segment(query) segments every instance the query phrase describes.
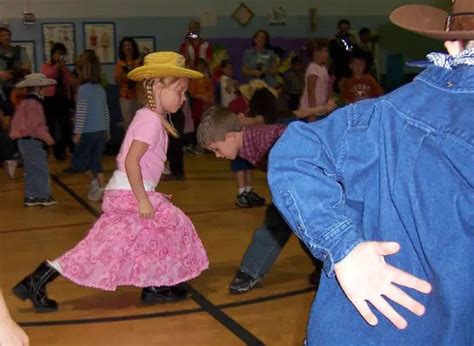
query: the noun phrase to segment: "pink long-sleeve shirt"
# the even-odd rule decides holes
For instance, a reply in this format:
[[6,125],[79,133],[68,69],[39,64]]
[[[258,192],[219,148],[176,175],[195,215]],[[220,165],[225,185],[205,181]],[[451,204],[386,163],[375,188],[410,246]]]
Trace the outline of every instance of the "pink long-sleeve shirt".
[[[41,73],[45,74],[47,78],[49,78],[57,80],[59,72],[58,65],[56,64],[52,64],[49,62],[43,64],[41,68]],[[71,77],[71,73],[67,67],[63,65],[62,70],[62,80],[64,85],[67,86],[70,81]],[[47,87],[46,87],[43,93],[45,97],[55,96],[56,90],[56,85],[52,85]]]
[[50,134],[47,126],[42,104],[37,100],[33,98],[27,98],[20,103],[16,110],[11,123],[10,136],[13,139],[17,139],[29,136],[48,142],[53,140]]

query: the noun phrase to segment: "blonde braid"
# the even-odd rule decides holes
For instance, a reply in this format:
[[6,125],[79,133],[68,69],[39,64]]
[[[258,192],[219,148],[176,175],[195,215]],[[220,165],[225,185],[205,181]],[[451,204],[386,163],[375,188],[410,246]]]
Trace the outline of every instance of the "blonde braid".
[[178,138],[179,136],[177,131],[171,123],[167,120],[161,114],[157,113],[155,101],[153,93],[153,88],[155,81],[156,80],[150,79],[146,79],[143,83],[145,91],[146,98],[145,102],[147,107],[158,115],[164,126],[166,131],[174,137]]

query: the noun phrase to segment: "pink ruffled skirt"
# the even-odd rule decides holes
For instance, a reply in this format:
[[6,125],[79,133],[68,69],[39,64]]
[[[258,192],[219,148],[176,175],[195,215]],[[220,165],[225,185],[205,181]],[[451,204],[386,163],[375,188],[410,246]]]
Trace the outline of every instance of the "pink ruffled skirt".
[[189,280],[196,277],[204,270],[208,268],[208,260],[206,252],[189,218],[179,209],[173,205],[165,195],[155,192],[149,192],[148,196],[155,210],[155,216],[151,219],[143,219],[139,217],[137,201],[131,191],[123,190],[111,190],[105,192],[102,207],[103,213],[84,239],[72,249],[59,258],[63,276],[80,285],[114,291],[118,286],[129,285],[138,287],[161,286],[172,286]]

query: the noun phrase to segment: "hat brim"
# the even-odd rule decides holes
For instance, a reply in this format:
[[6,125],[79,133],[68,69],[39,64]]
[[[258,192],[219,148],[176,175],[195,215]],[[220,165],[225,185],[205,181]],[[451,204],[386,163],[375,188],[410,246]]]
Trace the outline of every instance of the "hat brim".
[[142,81],[147,79],[162,78],[166,77],[189,78],[202,78],[203,74],[197,71],[185,68],[170,66],[159,66],[145,65],[136,68],[128,73],[128,78],[134,81]]
[[25,80],[16,84],[15,86],[16,88],[35,87],[42,87],[55,85],[57,84],[56,80],[50,79],[46,79],[44,80],[36,82],[34,81]]
[[455,40],[474,40],[474,30],[458,31],[446,31],[446,22],[450,13],[443,10],[427,5],[404,5],[393,10],[390,15],[390,19],[392,23],[404,29],[421,34],[425,36],[444,41]]

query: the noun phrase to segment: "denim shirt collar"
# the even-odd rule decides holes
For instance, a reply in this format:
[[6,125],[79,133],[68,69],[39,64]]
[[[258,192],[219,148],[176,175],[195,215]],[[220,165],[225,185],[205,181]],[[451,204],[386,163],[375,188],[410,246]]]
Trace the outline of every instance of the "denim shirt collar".
[[464,65],[466,66],[459,66],[454,69],[449,69],[442,67],[431,65],[419,74],[416,78],[416,80],[422,81],[444,91],[460,93],[474,93],[474,66]]

